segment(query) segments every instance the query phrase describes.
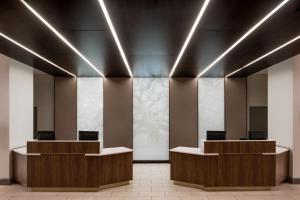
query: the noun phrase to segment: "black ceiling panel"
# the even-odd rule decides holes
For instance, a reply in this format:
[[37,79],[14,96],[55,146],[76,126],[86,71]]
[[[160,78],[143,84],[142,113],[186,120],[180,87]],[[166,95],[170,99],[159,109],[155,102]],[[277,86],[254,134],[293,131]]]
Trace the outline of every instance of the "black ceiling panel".
[[[172,67],[195,20],[205,0],[104,0],[127,58],[128,62],[135,77],[168,77]],[[63,35],[107,77],[128,77],[129,74],[121,57],[101,9],[98,0],[27,0],[25,1],[35,9]],[[211,63],[265,15],[282,2],[282,0],[211,0],[174,74],[177,77],[195,77],[206,67]],[[72,73],[78,76],[99,76],[92,68],[59,39],[18,0],[2,0],[0,4],[0,31]],[[237,69],[300,34],[300,0],[290,0],[286,5],[221,60],[212,68],[203,75],[206,77],[222,77]],[[64,76],[67,74],[0,37],[0,53],[56,76]],[[300,53],[299,40],[272,55],[267,57],[239,73],[234,76],[246,76]]]

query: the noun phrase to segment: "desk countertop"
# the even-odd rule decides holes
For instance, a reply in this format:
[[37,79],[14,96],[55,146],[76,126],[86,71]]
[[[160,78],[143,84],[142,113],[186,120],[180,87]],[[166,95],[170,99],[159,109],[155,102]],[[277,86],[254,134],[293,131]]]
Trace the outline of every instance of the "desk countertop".
[[[124,147],[115,147],[113,148],[104,148],[100,154],[85,154],[88,155],[96,155],[101,156],[115,154],[123,153],[132,152],[132,149],[131,149]],[[22,147],[13,149],[14,152],[24,155],[27,155],[27,147],[26,146]]]
[[[190,147],[186,147],[180,146],[172,149],[170,149],[170,152],[183,153],[187,154],[200,155],[204,155],[203,151],[202,150],[201,148]],[[205,155],[217,155],[219,154],[213,153],[206,153]]]
[[[204,155],[203,151],[202,150],[201,148],[190,147],[186,147],[180,146],[172,149],[170,149],[170,152],[184,153],[188,154],[199,155]],[[288,151],[290,150],[287,148],[276,146],[276,154],[280,154]],[[204,154],[206,155],[219,155],[216,153],[207,153],[209,154]],[[272,153],[264,153],[267,154],[274,154]]]

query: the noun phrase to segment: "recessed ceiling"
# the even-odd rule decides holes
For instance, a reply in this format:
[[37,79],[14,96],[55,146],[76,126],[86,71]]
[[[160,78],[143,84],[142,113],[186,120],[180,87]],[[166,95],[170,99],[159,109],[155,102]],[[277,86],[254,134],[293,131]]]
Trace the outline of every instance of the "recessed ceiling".
[[[134,77],[168,77],[172,67],[199,12],[205,0],[104,0],[108,12],[117,34]],[[24,0],[50,23],[107,77],[130,77],[100,6],[98,0]],[[173,75],[175,77],[195,77],[238,39],[250,28],[284,0],[211,0],[186,49]],[[18,0],[3,0],[0,4],[0,32],[12,38],[68,71],[78,76],[100,76],[94,70],[58,38]],[[294,37],[300,34],[300,0],[291,0],[213,67],[204,74],[205,77],[222,77],[243,66]],[[64,72],[58,69],[0,37],[0,52],[33,67],[56,76],[69,76]],[[265,58],[243,70],[239,71],[235,76],[246,76],[300,53],[300,40]]]

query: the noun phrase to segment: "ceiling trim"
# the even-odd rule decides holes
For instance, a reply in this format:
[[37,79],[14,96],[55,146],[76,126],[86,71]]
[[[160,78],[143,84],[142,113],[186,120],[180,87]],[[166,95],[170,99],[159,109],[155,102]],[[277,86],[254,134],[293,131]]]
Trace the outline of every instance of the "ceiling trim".
[[30,53],[41,59],[46,62],[61,70],[70,75],[74,77],[75,77],[77,76],[72,73],[59,66],[46,58],[37,53],[30,49],[26,47],[20,43],[6,35],[0,32],[0,36],[4,38],[9,41],[25,50]]
[[223,58],[237,46],[244,40],[259,27],[265,22],[281,8],[290,0],[284,0],[270,12],[258,22],[252,27],[241,37],[224,52],[218,57],[202,71],[198,74],[197,78],[198,78],[204,74],[210,69],[215,66],[216,62],[217,63]]
[[122,58],[125,65],[130,76],[131,77],[133,77],[133,75],[132,73],[126,57],[121,44],[118,37],[113,25],[113,24],[110,17],[104,2],[104,0],[98,0],[101,8],[104,14],[106,20],[109,26],[111,32],[116,43]]
[[244,66],[232,72],[227,75],[226,74],[226,78],[227,78],[244,69],[255,63],[268,56],[289,45],[296,41],[300,39],[300,35],[298,35],[298,36],[288,41],[272,50],[265,54],[250,62]]
[[205,0],[205,1],[199,12],[199,13],[188,35],[184,43],[183,47],[182,47],[178,56],[176,59],[176,60],[169,75],[169,78],[171,78],[174,72],[180,61],[180,60],[184,53],[186,48],[188,45],[199,23],[210,1],[211,0]]
[[97,69],[94,65],[94,64],[89,61],[84,55],[69,42],[64,36],[60,33],[48,22],[33,8],[27,3],[23,0],[20,0],[21,3],[35,16],[45,25],[61,40],[70,48],[79,56],[93,69],[101,76],[104,77],[104,74]]

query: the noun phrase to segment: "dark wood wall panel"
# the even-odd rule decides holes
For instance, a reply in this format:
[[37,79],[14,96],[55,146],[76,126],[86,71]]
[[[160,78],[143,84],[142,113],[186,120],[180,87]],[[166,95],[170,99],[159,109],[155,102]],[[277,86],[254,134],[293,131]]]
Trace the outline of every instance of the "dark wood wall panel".
[[102,171],[100,175],[100,185],[106,185],[123,182],[130,180],[132,180],[133,176],[133,166],[132,162],[133,158],[132,152],[128,153],[116,154],[112,155],[102,156],[100,160],[99,159],[100,164],[99,165],[102,170]]
[[269,155],[257,154],[221,154],[217,157],[210,157],[215,162],[211,165],[207,166],[210,172],[209,174],[213,174],[215,175],[206,180],[205,185],[207,187],[259,187],[276,186],[276,155],[274,154]]
[[228,139],[239,139],[243,137],[247,136],[247,79],[245,78],[225,78],[225,126],[227,134],[226,137]]
[[14,181],[23,185],[27,185],[27,155],[23,154],[17,153],[14,151],[12,151],[12,169],[13,181]]
[[171,164],[171,180],[174,180],[184,182],[188,182],[194,184],[202,185],[204,184],[205,168],[205,157],[203,156],[191,154],[185,154],[173,152],[171,152],[170,154],[171,160],[170,158]]
[[197,147],[198,143],[198,94],[197,79],[193,78],[175,78],[170,80],[170,101],[169,99],[170,107],[170,149],[178,146]]
[[69,141],[63,142],[43,141],[28,141],[27,144],[27,153],[39,153],[43,154],[56,153],[74,153],[78,154],[79,153],[96,154],[100,153],[100,142],[96,141],[77,141],[71,142],[73,141],[67,142]]
[[104,123],[103,132],[104,147],[113,147],[122,146],[130,148],[134,147],[133,146],[133,93],[132,78],[104,78],[104,90],[103,97],[104,101],[103,118]]
[[55,125],[56,139],[63,140],[73,140],[77,138],[77,79],[72,77],[55,77]]
[[276,149],[276,141],[263,141],[265,140],[259,141],[247,141],[241,140],[243,141],[225,141],[227,142],[219,141],[204,141],[204,153],[275,153]]
[[289,159],[290,151],[287,151],[276,155],[276,184],[278,185],[283,182],[287,180],[289,177]]

